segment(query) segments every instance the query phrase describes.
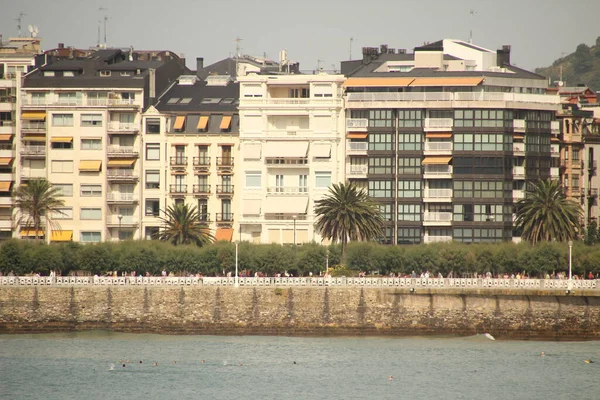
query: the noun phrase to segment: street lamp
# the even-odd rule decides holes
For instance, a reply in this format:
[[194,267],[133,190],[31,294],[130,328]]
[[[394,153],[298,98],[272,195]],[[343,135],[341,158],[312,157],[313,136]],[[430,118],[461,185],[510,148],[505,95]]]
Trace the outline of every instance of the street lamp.
[[295,247],[296,245],[296,221],[297,217],[295,214],[293,217],[293,243]]
[[238,267],[238,250],[239,244],[236,240],[235,245],[235,269],[234,286],[237,288],[239,286]]
[[119,222],[119,228],[118,232],[119,242],[121,239],[120,240],[121,225],[123,216],[122,214],[118,214],[118,217],[117,215]]
[[569,278],[568,285],[568,290],[570,291],[572,287],[572,251],[573,241],[571,240],[568,241],[569,251],[569,275],[568,280]]

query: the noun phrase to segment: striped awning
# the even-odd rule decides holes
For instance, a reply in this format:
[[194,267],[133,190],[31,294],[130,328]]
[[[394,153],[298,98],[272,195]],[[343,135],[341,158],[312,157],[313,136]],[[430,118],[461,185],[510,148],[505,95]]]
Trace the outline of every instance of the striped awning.
[[348,133],[346,137],[349,139],[366,139],[368,135],[368,133],[364,132],[366,133]]
[[72,143],[73,141],[73,137],[52,137],[50,140],[51,142],[56,143]]
[[378,77],[376,78],[348,78],[343,84],[344,87],[406,87],[410,85],[414,78],[404,78],[400,77],[390,78],[382,78]]
[[14,182],[10,181],[0,181],[0,192],[7,193],[5,192],[10,192],[12,183]]
[[0,141],[11,141],[13,137],[13,135],[11,134],[1,134],[0,137]]

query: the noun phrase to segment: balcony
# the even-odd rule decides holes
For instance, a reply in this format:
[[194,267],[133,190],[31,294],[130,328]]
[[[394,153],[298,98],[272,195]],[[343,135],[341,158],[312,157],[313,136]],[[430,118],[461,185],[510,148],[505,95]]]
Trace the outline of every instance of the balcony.
[[346,121],[346,129],[347,131],[356,132],[366,132],[368,128],[368,119],[364,118],[347,118]]
[[270,168],[308,168],[308,158],[302,157],[298,158],[265,158],[265,164]]
[[120,219],[118,215],[107,215],[106,220],[106,224],[108,227],[127,228],[136,227],[140,222],[133,216],[123,216],[122,214]]
[[12,144],[0,144],[0,158],[14,158],[15,156],[14,145]]
[[347,149],[347,155],[362,155],[366,156],[367,155],[368,147],[368,143],[366,142],[354,142],[350,141],[346,144],[348,144]]
[[233,213],[217,213],[216,216],[215,220],[217,224],[229,224],[233,223],[234,218]]
[[267,187],[267,195],[282,195],[284,196],[289,195],[299,195],[304,196],[308,195],[308,187],[289,187],[277,186],[275,187]]
[[551,133],[555,135],[559,134],[560,132],[560,121],[552,121],[550,122],[551,126]]
[[209,196],[211,194],[211,190],[210,185],[206,184],[201,184],[203,185],[193,185],[193,195],[201,197],[205,196]]
[[176,168],[183,168],[187,167],[188,159],[188,157],[184,156],[176,156],[174,157],[170,157],[170,166]]
[[216,185],[216,192],[217,196],[222,197],[230,197],[233,195],[234,191],[234,186],[230,184],[228,185]]
[[423,202],[451,202],[453,193],[453,189],[424,189]]
[[453,143],[451,142],[432,142],[426,141],[424,144],[424,155],[452,155]]
[[452,131],[453,125],[453,118],[425,118],[424,123],[424,128],[423,126],[425,132],[434,132],[438,131],[447,132]]
[[558,178],[559,176],[559,168],[557,167],[551,167],[550,170],[550,174],[551,178]]
[[525,191],[523,190],[513,190],[512,193],[513,201],[515,201],[526,198],[525,197]]
[[525,133],[526,129],[526,121],[523,119],[516,119],[514,120],[513,121],[513,130],[514,132],[518,132]]
[[579,160],[571,160],[570,167],[571,165],[571,169],[583,169],[583,162]]
[[111,121],[106,128],[109,133],[118,133],[120,134],[135,133],[139,132],[139,128],[138,124],[134,123],[126,123]]
[[30,122],[26,123],[22,123],[21,128],[21,132],[24,133],[45,133],[46,129],[46,124],[44,123],[37,123]]
[[217,168],[222,171],[226,170],[230,170],[233,168],[234,164],[234,158],[232,157],[217,157],[216,161],[217,163]]
[[136,195],[132,193],[127,193],[113,192],[107,194],[106,199],[108,203],[117,204],[131,204],[139,202]]
[[587,196],[591,198],[592,198],[598,197],[598,188],[589,188],[588,191]]
[[266,98],[240,98],[240,106],[243,108],[252,107],[252,108],[256,107],[283,108],[300,109],[304,110],[308,107],[321,108],[340,107],[342,104],[342,99],[336,98],[294,98],[268,97]]
[[0,206],[12,205],[13,204],[12,197],[8,196],[9,197],[0,197]]
[[423,226],[450,226],[452,222],[453,216],[452,212],[425,212],[423,216]]
[[113,168],[107,170],[107,177],[109,181],[134,181],[139,179],[137,173],[132,169],[111,169]]
[[13,219],[11,215],[0,215],[0,230],[9,230],[13,228],[14,227],[14,223]]
[[559,144],[551,144],[551,157],[560,157],[560,149]]
[[20,150],[20,154],[25,157],[32,158],[45,158],[46,154],[47,151],[46,146],[23,146]]
[[452,178],[453,168],[451,165],[432,164],[430,165],[425,165],[423,173],[424,175],[424,179],[448,179]]
[[113,158],[125,157],[126,158],[139,157],[139,152],[132,146],[127,146],[109,145],[107,151],[108,157]]
[[595,160],[589,160],[588,163],[588,170],[591,172],[595,171],[597,168],[597,161]]
[[201,222],[208,223],[211,221],[209,213],[199,213],[198,216],[198,218]]
[[452,236],[435,236],[425,235],[424,238],[424,243],[435,243],[450,242],[453,240]]
[[193,157],[193,165],[195,169],[200,170],[208,170],[210,167],[211,157],[202,156],[200,157]]
[[525,156],[526,148],[525,144],[523,143],[513,143],[513,154],[516,156]]
[[368,174],[368,166],[366,165],[354,165],[350,164],[349,166],[348,164],[346,171],[346,175],[348,179],[366,179]]
[[135,99],[110,98],[108,100],[108,104],[106,104],[110,107],[121,107],[119,108],[126,107],[124,108],[137,107],[141,106],[137,103],[136,103]]
[[525,179],[525,167],[523,166],[513,166],[513,179]]
[[[353,103],[351,107],[362,106],[364,103],[364,108],[374,108],[375,105],[367,103],[389,103],[387,104],[381,104],[381,107],[389,107],[402,106],[395,104],[389,104],[396,102],[469,102],[473,101],[488,102],[512,102],[541,103],[558,105],[561,101],[560,97],[555,95],[514,93],[472,92],[378,92],[360,92],[358,93],[348,93],[346,96],[347,103]],[[456,104],[454,108],[468,108],[468,105]],[[435,108],[436,104],[431,104],[429,108]]]
[[172,195],[186,195],[188,190],[187,187],[189,185],[183,184],[171,184],[173,185],[169,185],[169,193]]
[[43,178],[46,178],[47,170],[46,168],[22,168],[20,172],[21,179]]

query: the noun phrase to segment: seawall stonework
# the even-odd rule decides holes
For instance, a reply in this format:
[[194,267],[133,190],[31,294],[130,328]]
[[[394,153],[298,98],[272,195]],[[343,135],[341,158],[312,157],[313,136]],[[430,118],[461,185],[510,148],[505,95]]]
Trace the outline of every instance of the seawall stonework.
[[381,335],[393,336],[439,334],[467,335],[488,332],[499,338],[572,339],[600,339],[600,298],[594,293],[581,292],[574,296],[555,291],[481,290],[423,290],[412,293],[407,289],[387,288],[356,288],[322,287],[318,288],[184,287],[4,287],[0,288],[0,333],[47,332],[101,329],[128,332],[145,332],[174,334]]

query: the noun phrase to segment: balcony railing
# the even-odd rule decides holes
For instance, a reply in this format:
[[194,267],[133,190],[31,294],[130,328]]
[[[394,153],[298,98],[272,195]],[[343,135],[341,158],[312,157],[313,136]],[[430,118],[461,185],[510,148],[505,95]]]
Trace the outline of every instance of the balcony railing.
[[136,194],[131,193],[127,193],[111,192],[113,193],[108,193],[106,198],[108,202],[137,202],[137,196],[134,195]]
[[525,176],[525,167],[523,166],[514,166],[513,169],[513,177],[520,178],[524,178]]
[[425,212],[423,216],[425,222],[451,222],[453,218],[453,213],[451,212]]
[[186,194],[187,192],[187,184],[171,184],[173,185],[169,185],[169,192],[172,194]]
[[234,165],[234,158],[232,157],[217,157],[216,162],[217,160],[217,167],[222,168],[232,168]]
[[234,185],[228,184],[230,185],[216,185],[216,194],[219,195],[233,195],[234,191]]
[[424,197],[427,198],[451,198],[453,193],[453,189],[425,189],[424,193]]
[[424,168],[424,174],[427,175],[445,175],[452,174],[454,168],[450,165],[426,165]]
[[368,143],[366,142],[348,142],[348,152],[351,153],[366,153],[368,149]]
[[597,169],[597,161],[595,160],[589,160],[588,163],[588,168],[591,172],[592,171]]
[[119,215],[107,215],[106,220],[107,225],[111,225],[116,227],[120,226],[121,227],[129,227],[132,225],[136,225],[140,222],[137,219],[132,216],[122,216],[119,219]]
[[451,142],[427,142],[426,140],[424,150],[426,151],[447,152],[451,152],[453,148],[453,143]]
[[509,93],[473,92],[373,92],[347,93],[347,102],[399,102],[410,101],[414,102],[423,101],[430,101],[434,102],[439,101],[491,101],[539,103],[548,104],[560,104],[561,100],[560,96],[553,95],[533,94]]
[[24,123],[20,126],[22,131],[26,131],[31,133],[38,132],[44,132],[46,129],[46,124],[44,123]]
[[138,106],[140,105],[136,103],[135,99],[129,99],[113,98],[109,98],[108,101],[108,105],[111,106]]
[[519,200],[525,198],[525,191],[523,190],[518,190],[516,189],[512,191],[512,196],[514,200]]
[[193,185],[193,192],[194,194],[203,195],[208,195],[211,193],[211,189],[210,185],[206,184],[201,184],[203,185]]
[[588,197],[598,197],[598,188],[589,188],[588,191]]
[[107,170],[107,178],[113,180],[127,180],[138,179],[137,175],[133,169],[112,169],[112,168]]
[[107,151],[108,155],[119,156],[128,156],[126,157],[136,156],[139,154],[137,150],[137,149],[132,146],[124,146],[112,145],[108,147]]
[[217,223],[229,223],[233,222],[234,218],[233,213],[217,213],[215,219]]
[[206,222],[207,223],[211,221],[209,213],[199,213],[198,215],[198,219],[202,222]]
[[349,165],[347,168],[347,176],[350,178],[362,177],[366,177],[368,173],[368,166],[366,165]]
[[269,187],[267,188],[267,192],[268,194],[277,195],[307,195],[308,193],[308,187],[287,187],[278,186],[274,187]]
[[29,168],[22,168],[20,174],[22,178],[45,178],[47,173],[47,172],[46,168],[41,169]]
[[427,131],[441,131],[439,130],[447,131],[451,130],[453,126],[453,118],[425,118],[424,123],[424,130]]
[[525,132],[526,130],[526,121],[523,119],[517,119],[513,120],[513,128],[514,132]]
[[108,131],[115,132],[132,132],[139,131],[139,127],[137,124],[133,123],[126,123],[111,121],[108,125]]
[[347,118],[346,121],[346,129],[350,131],[366,131],[368,127],[368,122],[370,121],[366,118]]
[[526,152],[526,148],[524,143],[513,143],[513,153],[516,154],[523,154]]
[[211,161],[210,157],[193,157],[193,163],[194,167],[198,167],[202,168],[203,167],[207,168],[210,167],[210,161]]
[[452,236],[427,236],[427,234],[424,238],[424,243],[432,243],[451,242],[452,240]]
[[579,160],[571,160],[571,168],[577,168],[575,169],[583,168],[583,162]]
[[560,132],[560,121],[552,121],[550,122],[551,128],[551,133],[554,134],[559,134]]
[[24,146],[20,149],[20,153],[23,155],[32,155],[43,156],[45,155],[47,150],[45,146]]
[[170,165],[173,166],[187,166],[188,161],[188,157],[184,156],[176,156],[174,157],[170,157]]

